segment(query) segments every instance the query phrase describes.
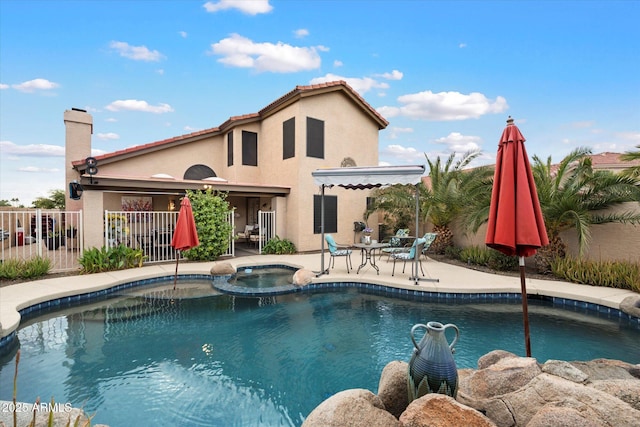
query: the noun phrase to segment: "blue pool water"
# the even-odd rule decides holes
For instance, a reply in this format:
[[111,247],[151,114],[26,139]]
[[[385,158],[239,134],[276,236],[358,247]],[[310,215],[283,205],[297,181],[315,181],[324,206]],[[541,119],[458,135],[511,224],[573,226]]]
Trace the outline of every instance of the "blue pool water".
[[[475,368],[479,357],[497,348],[524,355],[521,303],[431,303],[392,298],[349,289],[254,298],[215,294],[208,282],[204,292],[184,293],[185,298],[171,298],[169,291],[136,290],[102,302],[70,308],[26,321],[17,334],[22,352],[18,380],[18,401],[33,402],[39,396],[45,401],[68,402],[96,414],[93,423],[105,423],[113,427],[138,425],[171,426],[299,426],[312,409],[332,394],[345,389],[365,388],[376,392],[381,371],[392,360],[408,361],[413,347],[408,333],[414,324],[432,321],[457,324],[461,334],[454,357],[459,368]],[[640,333],[637,324],[551,307],[549,303],[529,299],[532,353],[541,363],[548,359],[577,360],[612,358],[640,364]],[[0,360],[0,400],[11,400],[15,353]]]

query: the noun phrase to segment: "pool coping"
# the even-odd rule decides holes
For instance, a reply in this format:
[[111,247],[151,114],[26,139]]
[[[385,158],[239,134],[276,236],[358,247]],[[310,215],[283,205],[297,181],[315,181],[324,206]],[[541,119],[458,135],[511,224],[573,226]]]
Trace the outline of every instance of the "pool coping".
[[[175,272],[175,264],[163,264],[134,269],[122,270],[96,274],[53,278],[18,284],[0,288],[0,352],[11,346],[22,318],[36,312],[67,304],[83,303],[126,289],[150,284],[173,277]],[[441,276],[440,283],[418,286],[406,280],[407,276],[374,275],[370,272],[360,275],[336,272],[316,278],[311,284],[295,289],[284,290],[280,293],[305,292],[346,288],[351,287],[370,292],[383,293],[393,297],[405,297],[416,295],[419,299],[446,302],[460,301],[466,298],[470,301],[485,302],[511,298],[515,301],[521,300],[519,282],[512,277],[479,272],[430,260],[429,267]],[[557,305],[571,309],[583,309],[629,321],[635,326],[640,327],[640,318],[628,314],[620,310],[620,302],[629,295],[640,295],[631,291],[612,288],[603,288],[546,280],[528,279],[527,290],[528,298],[546,299]],[[274,265],[299,268],[309,265],[320,271],[316,262],[320,254],[287,257],[262,255],[218,261],[230,263],[237,270],[241,268]],[[209,271],[216,262],[203,263],[180,263],[179,280],[198,278],[213,278]],[[266,294],[254,295],[243,292],[243,296],[266,296]],[[381,272],[390,268],[379,263]]]

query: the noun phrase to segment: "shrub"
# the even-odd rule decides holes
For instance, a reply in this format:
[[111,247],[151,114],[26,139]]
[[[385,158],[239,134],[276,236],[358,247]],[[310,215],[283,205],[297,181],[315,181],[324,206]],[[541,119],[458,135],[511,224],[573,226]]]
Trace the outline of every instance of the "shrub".
[[488,266],[491,255],[491,250],[482,247],[476,246],[472,246],[464,248],[460,251],[459,259],[464,262],[470,263],[483,266]]
[[0,263],[0,279],[3,280],[30,279],[38,278],[47,275],[51,267],[51,260],[38,256],[37,256],[28,260],[18,259],[8,259]]
[[137,267],[141,267],[145,257],[142,249],[133,249],[121,244],[115,247],[107,248],[103,246],[102,248],[92,248],[84,251],[78,261],[82,267],[81,273],[93,273],[117,270]]
[[290,241],[286,239],[281,239],[276,235],[275,237],[269,240],[263,248],[262,251],[263,254],[293,254],[297,252],[295,245]]
[[620,261],[599,261],[581,260],[571,257],[559,257],[552,260],[551,267],[553,274],[557,277],[571,282],[596,286],[612,287],[631,290],[636,292],[640,292],[640,264],[636,263]]
[[491,269],[499,271],[512,271],[518,268],[518,256],[508,256],[504,254],[499,251],[491,249],[487,249],[490,253],[490,257],[488,263],[488,265]]
[[210,188],[205,191],[196,191],[188,190],[186,191],[191,203],[199,239],[200,246],[184,251],[184,255],[190,260],[197,260],[204,261],[215,260],[220,256],[226,252],[229,246],[229,237],[232,231],[232,227],[227,220],[227,216],[230,209],[229,204],[226,199],[227,195],[226,193],[213,192]]
[[447,246],[445,249],[445,255],[450,258],[453,259],[461,259],[461,254],[462,248],[457,246]]

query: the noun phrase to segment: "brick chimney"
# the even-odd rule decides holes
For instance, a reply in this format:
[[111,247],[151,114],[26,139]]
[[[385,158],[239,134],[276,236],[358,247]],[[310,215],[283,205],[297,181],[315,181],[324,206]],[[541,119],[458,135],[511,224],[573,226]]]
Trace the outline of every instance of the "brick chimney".
[[73,161],[81,160],[91,156],[91,137],[93,129],[92,116],[84,110],[73,108],[64,112],[65,134],[65,200],[66,210],[78,210],[82,209],[82,200],[71,200],[69,197],[69,183],[74,180],[80,181],[80,175],[72,166]]

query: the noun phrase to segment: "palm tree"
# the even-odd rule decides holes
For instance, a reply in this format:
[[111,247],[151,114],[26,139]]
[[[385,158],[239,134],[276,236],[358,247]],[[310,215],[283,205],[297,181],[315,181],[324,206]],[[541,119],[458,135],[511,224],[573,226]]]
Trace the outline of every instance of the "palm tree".
[[383,215],[382,220],[386,227],[395,230],[402,228],[408,228],[414,219],[415,213],[415,187],[412,185],[405,185],[397,184],[384,188],[374,190],[371,195],[373,202],[368,206],[364,216],[365,222],[373,212],[378,211]]
[[[447,247],[453,245],[453,234],[449,226],[457,217],[469,215],[469,207],[478,205],[479,201],[486,197],[486,190],[482,191],[492,173],[491,168],[486,166],[465,170],[468,165],[480,155],[481,151],[470,151],[463,154],[461,158],[454,164],[456,153],[452,153],[443,165],[439,155],[433,163],[425,153],[426,160],[429,166],[429,183],[421,188],[421,210],[422,218],[431,221],[434,226],[433,231],[439,234],[430,248],[437,253],[443,253]],[[487,194],[490,201],[490,186]]]
[[581,256],[590,241],[590,226],[609,223],[640,223],[640,213],[628,211],[614,213],[607,210],[626,202],[640,201],[640,187],[636,185],[635,179],[623,174],[615,174],[609,171],[593,170],[590,149],[578,148],[566,156],[557,166],[553,166],[550,157],[544,162],[538,156],[533,157],[532,169],[550,243],[547,247],[541,248],[536,255],[537,268],[542,272],[548,271],[552,258],[566,254],[566,246],[560,237],[560,232],[573,229],[576,233]]
[[[630,162],[640,160],[640,144],[635,147],[639,150],[633,151],[629,151],[621,155],[620,160]],[[623,171],[622,173],[633,178],[639,179],[637,183],[639,186],[640,184],[640,165],[636,165],[634,166],[630,166]]]

